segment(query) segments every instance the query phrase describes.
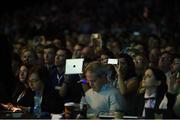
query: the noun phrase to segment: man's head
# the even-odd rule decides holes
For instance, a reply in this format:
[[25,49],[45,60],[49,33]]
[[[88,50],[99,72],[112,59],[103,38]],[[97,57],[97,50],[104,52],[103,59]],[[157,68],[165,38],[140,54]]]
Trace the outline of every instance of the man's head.
[[171,54],[168,52],[164,52],[164,54],[163,52],[161,56],[160,56],[158,65],[161,70],[165,72],[168,72],[170,70],[170,66],[172,62],[172,56],[173,58],[172,54]]
[[61,49],[57,50],[55,57],[55,65],[58,66],[64,66],[65,64],[66,59],[70,59],[72,56],[72,52],[71,54],[70,50],[66,49]]
[[86,67],[85,71],[85,75],[88,82],[91,88],[95,91],[99,91],[103,85],[107,83],[107,76],[108,70],[106,65],[104,64],[99,63],[101,62],[92,62]]
[[161,53],[159,49],[160,48],[154,48],[150,50],[149,57],[149,62],[152,64],[157,65],[158,63],[159,57]]
[[29,87],[30,87],[32,91],[41,91],[44,87],[45,83],[50,80],[50,75],[48,71],[43,67],[36,65],[38,66],[34,66],[29,70],[28,77],[28,81]]
[[81,50],[83,49],[84,45],[78,43],[78,45],[77,43],[74,47],[73,56],[73,58],[80,58],[81,56]]
[[50,65],[54,63],[55,54],[56,50],[55,46],[51,45],[47,45],[49,46],[45,46],[44,51],[44,61],[45,65]]
[[36,57],[36,53],[33,51],[29,49],[25,49],[22,51],[21,58],[21,59],[25,65],[30,66],[34,65],[36,61],[35,62]]
[[95,55],[93,47],[91,47],[87,46],[83,48],[81,52],[81,57],[83,58],[87,58],[93,60],[95,57]]

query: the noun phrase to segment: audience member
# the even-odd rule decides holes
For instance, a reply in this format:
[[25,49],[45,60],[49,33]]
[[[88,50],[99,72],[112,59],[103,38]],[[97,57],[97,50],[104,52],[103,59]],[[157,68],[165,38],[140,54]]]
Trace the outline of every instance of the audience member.
[[[98,62],[92,62],[94,63],[90,63],[86,68],[85,72],[86,78],[91,88],[85,94],[85,98],[83,98],[82,97],[81,103],[82,103],[86,101],[88,105],[88,113],[93,113],[96,115],[101,112],[113,112],[117,111],[125,112],[126,108],[126,104],[125,100],[116,88],[114,88],[109,84],[108,83],[106,75],[107,75],[107,70],[106,65],[102,64]],[[85,99],[85,101],[83,100]]]

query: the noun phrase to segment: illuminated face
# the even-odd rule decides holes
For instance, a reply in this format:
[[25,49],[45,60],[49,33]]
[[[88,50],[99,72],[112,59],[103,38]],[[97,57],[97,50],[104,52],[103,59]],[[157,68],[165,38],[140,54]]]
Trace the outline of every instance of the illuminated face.
[[160,81],[156,80],[156,79],[152,70],[151,69],[147,69],[145,72],[142,83],[143,86],[143,87],[148,88],[152,88],[156,87],[160,85]]
[[33,65],[34,64],[34,60],[35,60],[32,52],[30,51],[25,51],[22,57],[22,60],[24,64],[29,65]]
[[100,79],[96,77],[95,77],[93,73],[89,71],[87,71],[85,75],[86,75],[86,78],[91,88],[95,91],[99,91],[102,85],[102,83],[101,79]]
[[180,59],[179,58],[175,58],[172,65],[172,71],[177,72],[179,72],[180,70]]
[[73,55],[76,59],[77,58],[81,57],[81,53],[82,47],[78,45],[75,45],[74,48]]
[[136,56],[134,59],[135,67],[138,69],[142,69],[144,66],[145,62],[143,57],[141,56]]
[[44,49],[44,63],[47,64],[53,64],[55,55],[54,50],[51,48],[46,48],[48,49]]
[[170,55],[166,53],[167,54],[163,54],[159,59],[159,67],[163,67],[170,66],[171,62],[170,64]]
[[26,66],[21,66],[20,69],[19,74],[19,78],[20,82],[25,82],[27,76],[28,70]]
[[101,63],[107,64],[108,60],[108,56],[103,54],[101,56]]
[[42,84],[40,80],[38,75],[36,73],[32,73],[29,77],[29,78],[28,82],[30,87],[32,91],[36,91],[40,90]]
[[58,50],[56,53],[55,60],[55,65],[59,66],[60,64],[60,66],[65,64],[66,57],[65,53],[66,52],[62,50]]

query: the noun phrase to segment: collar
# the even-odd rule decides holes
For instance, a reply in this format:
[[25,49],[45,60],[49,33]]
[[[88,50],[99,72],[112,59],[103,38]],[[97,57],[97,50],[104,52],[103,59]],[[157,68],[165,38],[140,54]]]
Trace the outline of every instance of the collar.
[[104,91],[110,88],[111,85],[108,83],[109,84],[104,84],[101,88],[99,92]]
[[150,98],[156,98],[156,93],[151,94],[153,95],[148,96],[145,91],[144,97],[145,99]]

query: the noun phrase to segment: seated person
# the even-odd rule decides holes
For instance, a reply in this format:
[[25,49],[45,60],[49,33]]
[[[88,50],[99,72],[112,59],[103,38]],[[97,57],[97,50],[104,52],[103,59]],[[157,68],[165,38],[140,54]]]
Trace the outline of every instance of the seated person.
[[[29,100],[34,104],[30,104],[25,106],[18,106],[16,107],[11,104],[6,104],[8,105],[2,104],[2,105],[8,109],[14,112],[17,110],[24,112],[32,113],[33,115],[30,116],[30,118],[48,118],[50,117],[50,113],[53,113],[56,108],[56,104],[54,94],[50,91],[52,91],[47,84],[48,84],[50,80],[50,75],[47,73],[49,73],[45,67],[35,66],[33,66],[30,70],[28,76],[28,83],[30,88],[34,93],[33,97],[30,99]],[[59,109],[61,109],[60,107]]]
[[56,104],[56,110],[55,108],[53,112],[56,113],[62,113],[64,109],[64,103],[67,102],[72,102],[79,103],[81,99],[82,95],[83,94],[84,94],[81,84],[77,84],[77,81],[81,80],[78,74],[66,75],[65,72],[65,67],[66,59],[71,59],[71,52],[67,49],[62,48],[58,50],[57,51],[55,57],[55,66],[53,66],[51,70],[52,70],[50,74],[51,74],[51,78],[50,83],[52,90],[51,92],[54,94],[55,103],[53,104]]
[[[156,113],[160,114],[159,113],[163,115],[162,117],[165,118],[173,117],[168,113],[172,112],[172,108],[175,101],[175,96],[171,93],[168,91],[167,93],[167,90],[166,77],[164,73],[158,69],[152,68],[151,67],[146,69],[142,82],[143,91],[142,89],[140,93],[138,98],[139,98],[137,105],[137,114],[138,116],[142,116],[146,118],[151,118],[152,120],[155,116],[155,112]],[[168,108],[164,108],[160,107],[161,104],[164,97],[165,96],[166,96],[168,100],[167,107]]]
[[15,105],[27,107],[30,105],[30,106],[33,105],[33,101],[32,101],[34,94],[29,87],[28,82],[28,67],[25,65],[21,65],[19,71],[17,85],[16,83],[16,88],[13,94],[12,99],[12,104]]
[[50,75],[48,73],[47,69],[46,69],[43,67],[37,66],[33,66],[30,70],[28,76],[28,83],[30,88],[34,93],[33,97],[30,98],[29,101],[32,101],[33,104],[30,104],[26,106],[17,106],[17,108],[12,105],[13,104],[9,104],[7,105],[3,104],[3,106],[7,108],[7,109],[13,111],[14,113],[16,109],[17,110],[24,112],[32,113],[31,118],[40,118],[45,117],[45,118],[49,117],[49,112],[50,114],[52,110],[53,112],[54,101],[52,100],[54,100],[49,91],[51,91],[47,88],[46,88],[45,84],[49,79],[50,81]]
[[88,82],[91,88],[86,92],[84,97],[82,97],[81,102],[82,105],[86,100],[87,105],[88,103],[88,108],[87,113],[92,113],[96,115],[101,112],[111,112],[120,111],[124,112],[126,108],[126,105],[125,100],[121,95],[117,89],[112,87],[108,82],[107,77],[107,66],[98,62],[92,62],[86,67],[85,71],[85,75]]
[[127,110],[126,115],[130,116],[134,116],[135,114],[136,109],[137,97],[137,90],[139,86],[139,79],[138,81],[135,69],[135,65],[133,61],[132,57],[127,54],[120,54],[118,58],[118,64],[114,66],[117,73],[117,77],[114,85],[119,90],[121,95],[125,98],[127,106]]
[[19,70],[18,79],[15,89],[12,96],[12,101],[8,103],[4,104],[5,103],[1,104],[4,108],[6,110],[15,112],[19,110],[20,111],[25,108],[33,105],[33,98],[34,94],[29,87],[28,82],[28,67],[25,65],[21,65]]
[[50,87],[49,89],[47,85],[50,80],[50,75],[48,74],[49,72],[44,68],[39,66],[35,66],[30,70],[29,75],[29,80],[28,80],[31,90],[35,92],[34,99],[34,105],[32,106],[30,111],[36,115],[36,117],[49,117],[50,113],[53,113],[53,111],[56,106],[54,96],[52,95],[55,95],[50,92],[52,91]]

